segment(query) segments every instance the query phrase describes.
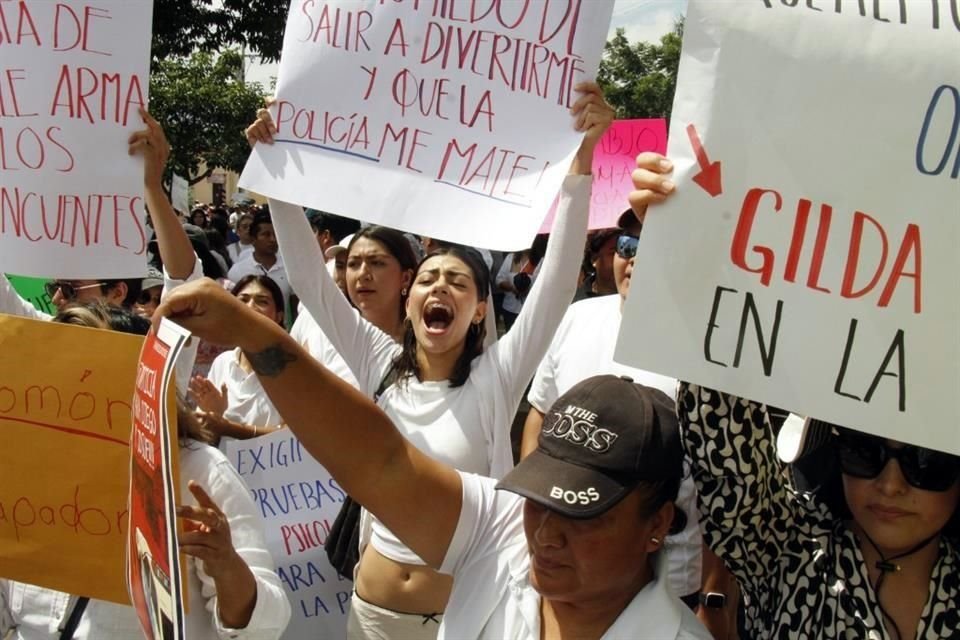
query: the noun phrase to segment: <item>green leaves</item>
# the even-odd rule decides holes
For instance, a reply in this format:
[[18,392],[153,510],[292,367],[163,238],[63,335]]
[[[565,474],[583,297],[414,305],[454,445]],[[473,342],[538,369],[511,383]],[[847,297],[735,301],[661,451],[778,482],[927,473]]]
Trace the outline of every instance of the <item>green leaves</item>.
[[185,176],[194,184],[205,178],[217,167],[240,172],[251,150],[242,131],[255,117],[257,109],[263,106],[265,94],[260,85],[246,85],[243,80],[243,57],[237,50],[228,50],[218,56],[200,51],[188,57],[173,57],[155,62],[150,85],[150,112],[163,126],[172,148],[167,170]]
[[256,54],[269,61],[279,60],[289,0],[224,0],[216,4],[211,0],[154,0],[152,55],[155,63],[173,57],[185,57],[197,52],[215,52],[231,46],[243,48],[246,52]]
[[598,75],[598,82],[603,89],[607,100],[617,110],[617,119],[636,118],[669,118],[672,106],[679,63],[683,28],[683,20],[679,19],[674,27],[674,31],[662,37],[659,45],[645,42],[629,43],[622,29],[618,29],[616,35],[606,43]]

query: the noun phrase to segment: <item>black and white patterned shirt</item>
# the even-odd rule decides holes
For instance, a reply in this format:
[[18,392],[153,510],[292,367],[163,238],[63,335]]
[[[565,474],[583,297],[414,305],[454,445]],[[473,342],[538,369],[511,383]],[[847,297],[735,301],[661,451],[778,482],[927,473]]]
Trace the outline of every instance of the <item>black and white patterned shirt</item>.
[[[809,496],[792,490],[776,453],[768,413],[763,404],[682,382],[678,395],[678,406],[686,450],[693,463],[705,540],[736,577],[747,597],[746,628],[753,638],[840,638],[852,640],[891,639],[886,627],[856,538],[842,520],[833,517],[827,507]],[[957,548],[945,538],[941,538],[939,558],[932,573],[928,597],[915,638],[960,638],[960,560]]]

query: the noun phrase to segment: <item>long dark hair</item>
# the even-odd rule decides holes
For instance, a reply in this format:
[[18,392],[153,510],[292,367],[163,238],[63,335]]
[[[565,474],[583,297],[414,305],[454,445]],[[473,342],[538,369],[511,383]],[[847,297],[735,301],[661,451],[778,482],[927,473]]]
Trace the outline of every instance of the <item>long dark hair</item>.
[[[360,229],[352,238],[347,248],[348,255],[355,243],[363,237],[377,242],[383,246],[389,254],[397,260],[402,271],[408,271],[415,272],[418,267],[417,258],[409,241],[403,233],[395,229],[379,225],[373,225]],[[405,303],[408,296],[407,291],[401,291],[399,314],[400,319],[405,316]]]
[[[490,293],[490,273],[483,259],[476,250],[458,245],[445,245],[427,255],[416,267],[415,278],[426,261],[437,256],[449,255],[459,259],[468,266],[477,290],[478,302],[485,301]],[[485,321],[470,325],[466,335],[464,348],[456,362],[453,371],[448,379],[451,388],[462,386],[469,376],[473,359],[482,353],[486,332]],[[415,375],[419,378],[421,374],[417,356],[417,340],[412,324],[408,319],[405,323],[402,350],[394,362],[394,368],[399,381]]]

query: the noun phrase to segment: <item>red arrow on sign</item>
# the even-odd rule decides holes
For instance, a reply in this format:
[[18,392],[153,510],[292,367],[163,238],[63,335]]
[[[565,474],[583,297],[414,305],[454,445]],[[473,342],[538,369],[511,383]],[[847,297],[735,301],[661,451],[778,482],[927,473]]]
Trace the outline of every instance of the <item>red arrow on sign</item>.
[[713,197],[719,196],[722,192],[721,175],[721,162],[718,161],[711,163],[704,149],[694,124],[691,123],[686,129],[700,168],[700,172],[691,179]]

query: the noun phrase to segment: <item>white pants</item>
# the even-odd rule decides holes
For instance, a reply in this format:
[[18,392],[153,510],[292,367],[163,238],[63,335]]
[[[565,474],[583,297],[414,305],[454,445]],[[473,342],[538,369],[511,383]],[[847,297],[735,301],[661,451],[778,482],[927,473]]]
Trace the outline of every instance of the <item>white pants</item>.
[[436,640],[440,623],[442,619],[442,614],[429,615],[402,613],[383,608],[363,600],[354,592],[352,596],[347,623],[347,640]]

